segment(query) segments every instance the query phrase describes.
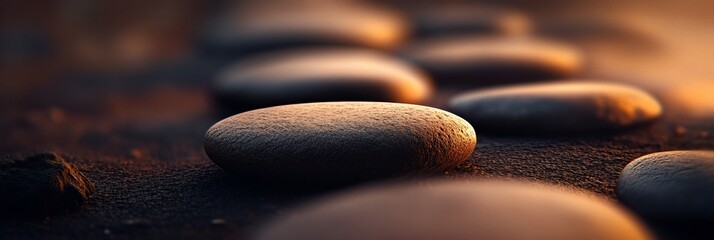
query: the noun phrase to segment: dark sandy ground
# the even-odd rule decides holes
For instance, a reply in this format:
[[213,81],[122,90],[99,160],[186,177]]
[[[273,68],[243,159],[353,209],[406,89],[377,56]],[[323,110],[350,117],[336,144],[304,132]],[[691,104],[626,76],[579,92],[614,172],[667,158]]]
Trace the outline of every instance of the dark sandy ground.
[[[6,92],[0,109],[1,153],[24,153],[47,150],[56,151],[75,164],[96,184],[96,191],[87,204],[78,211],[39,219],[0,219],[0,238],[5,239],[220,239],[232,236],[245,237],[263,221],[296,205],[328,193],[269,188],[233,178],[211,162],[203,152],[203,133],[221,117],[205,86],[209,79],[200,79],[196,63],[186,63],[150,73],[105,79],[101,76],[72,76],[47,84],[17,81],[15,88],[31,91]],[[463,165],[446,173],[446,177],[511,177],[577,187],[614,199],[614,187],[620,171],[630,161],[642,155],[659,151],[682,149],[714,149],[714,116],[694,110],[712,110],[711,105],[696,106],[712,98],[689,101],[686,108],[674,92],[675,87],[662,87],[662,82],[642,81],[642,71],[663,78],[664,83],[688,84],[683,80],[702,79],[704,84],[713,83],[709,75],[689,72],[685,75],[675,67],[684,64],[666,54],[649,55],[628,62],[616,56],[622,53],[605,42],[585,43],[585,47],[598,51],[593,56],[595,62],[606,63],[595,66],[586,76],[620,76],[624,73],[636,73],[622,78],[654,92],[665,105],[665,116],[654,124],[616,133],[605,133],[594,136],[546,137],[502,137],[480,134],[478,123],[473,124],[480,139],[475,151]],[[442,90],[430,104],[439,108],[455,90]],[[677,45],[681,43],[670,39],[663,44]],[[675,48],[674,52],[685,52],[689,49]],[[631,64],[613,64],[612,59]],[[673,80],[670,76],[688,76]]]
[[[116,94],[114,90],[91,87],[80,91],[92,92],[86,97],[67,95],[71,90],[55,91],[30,96],[30,106],[21,109],[26,115],[17,112],[3,113],[9,117],[1,126],[6,134],[1,147],[5,152],[26,152],[48,149],[62,153],[68,161],[75,163],[96,185],[96,191],[86,206],[76,212],[39,219],[1,219],[0,234],[6,239],[51,238],[114,238],[118,239],[147,238],[220,238],[232,235],[250,233],[262,220],[280,213],[291,206],[327,193],[269,188],[233,178],[211,162],[203,152],[202,137],[206,129],[219,118],[211,108],[210,97],[205,90],[194,87],[167,89],[136,87]],[[510,177],[573,186],[614,198],[614,188],[619,172],[629,161],[645,154],[664,150],[714,148],[714,122],[703,119],[682,120],[672,116],[667,116],[656,123],[622,132],[583,137],[500,137],[481,134],[475,153],[461,166],[448,172],[448,177]],[[42,106],[55,106],[48,109]]]

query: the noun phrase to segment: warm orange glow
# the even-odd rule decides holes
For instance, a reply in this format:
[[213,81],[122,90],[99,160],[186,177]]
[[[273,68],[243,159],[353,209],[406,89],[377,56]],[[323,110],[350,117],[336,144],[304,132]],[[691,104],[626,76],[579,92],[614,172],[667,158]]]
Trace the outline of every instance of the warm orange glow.
[[407,36],[407,24],[398,14],[384,9],[370,8],[366,6],[354,6],[347,4],[326,4],[322,5],[296,6],[289,8],[278,8],[267,6],[260,6],[248,9],[234,19],[235,27],[243,32],[269,36],[276,34],[283,36],[291,34],[310,36],[325,36],[346,39],[360,39],[364,45],[380,48],[393,48]]
[[684,114],[689,114],[698,117],[714,117],[714,82],[710,81],[694,81],[687,84],[676,85],[672,88],[668,94],[668,97],[679,106],[682,108]]
[[564,83],[529,84],[475,92],[473,96],[479,96],[482,98],[488,98],[493,96],[506,95],[515,96],[524,95],[533,98],[538,98],[557,99],[566,102],[571,102],[575,103],[580,102],[587,105],[592,105],[597,111],[596,117],[600,119],[605,119],[625,125],[631,124],[642,119],[651,119],[661,115],[662,108],[659,102],[647,93],[636,88],[632,88],[625,85],[572,80],[572,82]]
[[575,47],[565,44],[536,39],[515,37],[513,38],[495,38],[478,36],[468,37],[464,37],[448,38],[426,41],[421,46],[418,58],[435,59],[434,62],[448,66],[459,62],[468,59],[485,63],[498,62],[531,63],[542,64],[571,73],[575,73],[579,72],[583,64],[581,57],[581,53]]
[[[313,48],[315,49],[299,50],[275,55],[269,54],[250,61],[246,64],[239,64],[233,71],[238,72],[245,77],[240,80],[245,83],[255,81],[279,84],[297,80],[317,84],[323,84],[343,82],[381,82],[386,81],[397,93],[396,99],[400,99],[406,103],[422,103],[431,95],[432,87],[423,73],[416,68],[376,51],[344,48]],[[228,72],[219,84],[226,86],[231,85],[233,80],[229,78],[235,72]],[[340,76],[337,80],[334,76]]]

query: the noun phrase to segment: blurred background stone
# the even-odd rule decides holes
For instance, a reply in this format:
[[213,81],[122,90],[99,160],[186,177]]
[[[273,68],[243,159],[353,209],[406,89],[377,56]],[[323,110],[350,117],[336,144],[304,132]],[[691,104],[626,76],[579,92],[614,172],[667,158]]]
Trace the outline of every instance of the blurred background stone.
[[652,122],[661,117],[663,110],[658,100],[646,92],[631,86],[620,84],[604,83],[582,80],[574,80],[569,82],[557,83],[513,85],[508,87],[501,87],[472,91],[455,96],[450,103],[450,107],[456,113],[476,125],[493,134],[502,134],[525,135],[531,134],[554,135],[563,134],[567,135],[586,134],[594,134],[626,129]]
[[287,51],[262,55],[239,62],[224,70],[214,82],[213,89],[218,99],[228,108],[236,109],[236,111],[294,103],[329,101],[374,101],[412,103],[425,103],[433,91],[430,79],[418,68],[389,55],[373,50],[357,48],[334,48],[324,47]]
[[524,38],[465,36],[437,38],[413,43],[405,48],[402,52],[404,58],[425,69],[435,81],[443,85],[452,84],[459,84],[471,86],[478,86],[501,85],[522,82],[550,80],[555,80],[577,76],[582,70],[584,63],[583,57],[577,48],[568,44],[541,39],[531,38]]

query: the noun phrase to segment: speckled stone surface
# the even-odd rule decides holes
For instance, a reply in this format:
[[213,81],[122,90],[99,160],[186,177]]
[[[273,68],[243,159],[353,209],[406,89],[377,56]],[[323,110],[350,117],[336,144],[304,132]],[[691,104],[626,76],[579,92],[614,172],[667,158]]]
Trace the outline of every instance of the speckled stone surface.
[[45,152],[22,158],[7,156],[0,158],[0,191],[3,195],[0,199],[0,217],[29,217],[44,216],[74,210],[78,208],[87,201],[90,195],[94,190],[94,185],[72,164],[68,163],[60,156],[51,152]]
[[651,122],[662,116],[662,105],[650,94],[637,88],[621,84],[586,81],[577,82],[549,83],[518,85],[480,90],[465,93],[456,96],[451,100],[449,109],[466,119],[473,124],[493,133],[510,134],[527,134],[531,133],[550,134],[570,134],[618,130]]
[[544,240],[588,239],[592,240],[607,239],[636,240],[652,239],[649,233],[636,219],[616,205],[586,193],[543,185],[527,183],[488,181],[442,181],[433,183],[404,185],[391,185],[360,189],[323,199],[287,213],[268,224],[255,236],[256,240],[285,240],[358,239],[381,240],[392,239],[396,236],[401,239],[427,240],[440,239],[493,239],[514,240],[521,239]]
[[443,110],[417,105],[377,102],[328,102],[287,105],[260,109],[238,114],[218,122],[208,130],[205,136],[205,152],[215,163],[228,171],[257,182],[264,181],[308,187],[312,185],[338,185],[368,181],[389,177],[439,173],[458,165],[470,156],[476,145],[476,135],[473,127],[461,118]]
[[573,77],[581,73],[584,63],[581,51],[573,45],[555,41],[530,37],[487,37],[476,35],[460,35],[417,41],[409,44],[400,52],[403,57],[426,70],[434,80],[443,85],[452,85],[456,84],[476,86],[481,86],[541,80],[552,80]]
[[638,158],[627,165],[622,172],[618,181],[616,192],[619,199],[625,204],[643,216],[653,220],[663,220],[714,223],[714,166],[714,151],[671,151],[649,154]]
[[219,99],[229,107],[237,109],[247,109],[296,103],[328,101],[378,101],[412,103],[423,103],[432,93],[431,81],[422,71],[399,59],[381,52],[357,48],[338,48],[322,47],[288,51],[260,56],[242,61],[225,70],[214,83],[214,91]]

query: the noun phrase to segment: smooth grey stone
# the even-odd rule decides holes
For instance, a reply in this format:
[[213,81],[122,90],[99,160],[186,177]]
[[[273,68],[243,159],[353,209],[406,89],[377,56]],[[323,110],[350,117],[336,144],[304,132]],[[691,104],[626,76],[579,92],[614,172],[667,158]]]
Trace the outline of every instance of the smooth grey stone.
[[255,236],[255,240],[320,240],[325,239],[358,240],[380,240],[399,239],[422,240],[446,239],[455,240],[486,239],[515,240],[568,240],[572,239],[589,240],[631,240],[652,239],[646,229],[634,218],[617,206],[606,200],[587,193],[544,185],[501,181],[444,181],[424,184],[378,186],[351,191],[317,201],[287,213],[264,226]]
[[205,136],[205,150],[210,159],[227,171],[253,181],[280,185],[325,186],[329,187],[362,182],[385,178],[440,173],[458,165],[470,156],[476,145],[476,136],[473,128],[463,119],[446,111],[418,105],[378,102],[326,102],[286,105],[260,109],[241,113],[218,122],[208,130]]
[[573,46],[563,43],[543,39],[531,38],[501,37],[485,37],[477,36],[454,36],[431,39],[414,42],[403,49],[401,54],[404,58],[425,69],[439,84],[462,84],[482,86],[541,80],[552,80],[573,77],[580,73],[583,67],[583,60],[580,51]]
[[0,158],[0,191],[3,195],[0,199],[0,215],[11,216],[45,216],[50,214],[63,212],[75,209],[79,207],[88,200],[89,196],[94,190],[94,185],[79,171],[77,167],[67,162],[60,156],[54,153],[46,152],[23,158],[8,156]]
[[454,97],[450,103],[450,108],[453,112],[484,129],[493,133],[508,134],[523,134],[528,133],[551,134],[564,134],[613,130],[625,128],[653,121],[661,116],[662,110],[660,103],[652,96],[646,92],[636,88],[621,84],[583,81],[579,82],[545,83],[520,85],[472,91]]
[[428,77],[418,69],[400,60],[373,50],[349,48],[311,48],[263,55],[240,62],[224,71],[214,83],[214,91],[219,100],[229,106],[239,109],[249,109],[295,103],[330,101],[378,101],[412,103],[422,103],[431,95],[432,88]]
[[269,3],[262,3],[242,5],[232,8],[228,8],[225,13],[211,22],[201,36],[200,44],[203,51],[210,55],[231,58],[240,57],[262,52],[288,48],[308,46],[356,46],[383,49],[391,49],[397,46],[408,36],[408,23],[401,15],[394,11],[367,4],[343,3],[334,2],[314,3],[288,2],[276,6]]
[[686,221],[690,223],[703,222],[714,224],[714,151],[674,151],[654,153],[638,158],[627,165],[622,172],[618,181],[616,192],[619,199],[626,205],[645,218],[653,220],[661,220],[674,222],[681,221]]

